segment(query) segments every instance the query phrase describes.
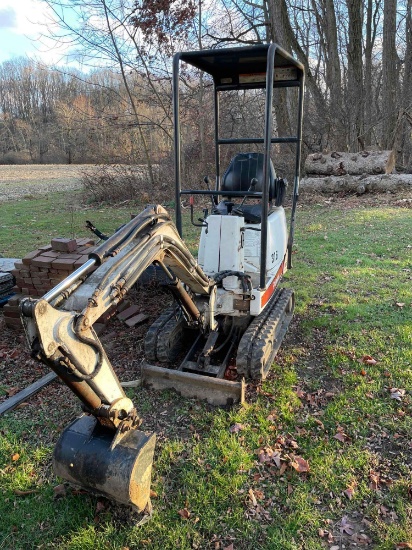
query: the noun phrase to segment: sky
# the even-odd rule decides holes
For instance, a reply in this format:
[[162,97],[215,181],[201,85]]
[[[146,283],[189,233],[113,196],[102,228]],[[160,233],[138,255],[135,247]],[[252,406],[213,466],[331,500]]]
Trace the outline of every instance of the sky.
[[60,63],[64,58],[65,50],[56,48],[49,39],[41,36],[45,31],[45,22],[50,19],[47,4],[41,0],[0,0],[0,63],[21,56],[27,56],[41,60],[48,64]]

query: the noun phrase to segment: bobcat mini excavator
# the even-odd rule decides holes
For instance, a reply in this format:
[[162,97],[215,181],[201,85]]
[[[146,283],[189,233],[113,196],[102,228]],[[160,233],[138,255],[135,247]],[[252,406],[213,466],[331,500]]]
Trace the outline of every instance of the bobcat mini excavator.
[[[173,387],[182,394],[206,399],[213,404],[229,404],[243,400],[245,379],[261,380],[266,376],[293,314],[294,291],[277,286],[284,272],[290,267],[298,192],[304,84],[304,67],[276,44],[178,53],[173,62],[175,190],[176,219],[174,224],[163,206],[149,206],[95,249],[86,263],[40,299],[25,298],[21,304],[21,313],[28,341],[34,356],[48,365],[81,400],[84,413],[65,429],[56,446],[53,457],[55,472],[60,476],[91,491],[144,511],[149,501],[151,471],[156,437],[139,430],[141,421],[133,402],[126,396],[92,325],[102,314],[122,300],[146,268],[152,264],[163,270],[176,305],[165,310],[149,329],[145,338],[146,361],[142,369],[142,382],[155,388]],[[216,181],[213,189],[184,189],[181,180],[179,89],[181,62],[207,73],[214,90]],[[219,132],[219,97],[227,91],[264,90],[264,137],[221,138]],[[186,195],[193,196],[203,195],[212,203],[200,221],[201,234],[197,261],[183,242],[181,200]],[[281,136],[272,131],[274,88],[296,88],[297,121],[295,135]],[[295,148],[295,169],[289,230],[282,205],[286,186],[285,181],[276,175],[270,156],[271,148],[286,144]],[[221,146],[260,147],[264,152],[242,152],[235,156],[222,176],[220,158]],[[237,375],[228,380],[225,374],[229,369]]]

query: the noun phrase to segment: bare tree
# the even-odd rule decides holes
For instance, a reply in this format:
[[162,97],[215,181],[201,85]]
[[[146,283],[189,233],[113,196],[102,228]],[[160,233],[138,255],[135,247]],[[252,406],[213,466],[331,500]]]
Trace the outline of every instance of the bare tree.
[[382,72],[383,76],[382,83],[382,115],[383,119],[382,146],[389,149],[393,147],[395,138],[395,131],[397,116],[398,81],[399,61],[396,48],[396,24],[397,0],[384,0],[383,40],[382,43]]

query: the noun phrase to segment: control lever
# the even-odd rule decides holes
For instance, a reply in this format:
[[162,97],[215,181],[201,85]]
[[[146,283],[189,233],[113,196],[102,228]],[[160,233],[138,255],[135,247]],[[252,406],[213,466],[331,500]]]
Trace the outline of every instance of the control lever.
[[199,224],[194,222],[194,197],[190,195],[189,204],[190,204],[191,220],[192,225],[196,226],[197,227],[208,227],[208,223],[206,220],[207,214],[208,216],[208,211],[207,209],[203,209],[204,216],[204,220],[199,218],[198,221],[202,222]]
[[[212,212],[214,208],[218,203],[218,201],[216,197],[212,195],[211,194],[212,210]],[[210,185],[210,181],[208,176],[206,175],[203,180],[207,187],[210,192],[211,190]]]
[[[241,209],[245,202],[247,198],[247,195],[245,195],[242,201],[239,206],[237,206],[233,211],[239,214],[243,214],[242,213]],[[249,188],[247,191],[248,192],[249,192],[253,191],[258,182],[259,181],[255,178],[252,178]]]

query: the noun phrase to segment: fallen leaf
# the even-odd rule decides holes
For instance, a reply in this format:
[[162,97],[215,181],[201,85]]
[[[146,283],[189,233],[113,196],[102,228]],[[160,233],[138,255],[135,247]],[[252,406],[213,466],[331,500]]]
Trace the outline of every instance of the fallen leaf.
[[405,305],[405,303],[397,302],[396,301],[396,306],[400,307],[398,308],[403,308]]
[[16,410],[19,409],[23,408],[29,405],[29,403],[27,402],[23,402],[19,404],[15,407]]
[[358,545],[369,545],[372,541],[366,534],[362,533],[354,533],[351,538],[352,541]]
[[229,431],[232,433],[237,433],[243,429],[244,429],[244,427],[243,425],[239,423],[235,423],[234,425],[230,426]]
[[6,390],[7,396],[10,397],[14,396],[17,392],[18,394],[19,388],[17,387],[11,387]]
[[20,456],[20,454],[18,453],[14,453],[11,458],[12,458],[12,462],[13,460],[14,462],[18,460],[19,460]]
[[338,431],[333,437],[339,441],[343,443],[350,441],[350,437],[345,434],[344,432],[340,431]]
[[292,463],[291,461],[291,465],[298,473],[302,473],[309,472],[310,469],[308,461],[297,455],[294,455]]
[[350,486],[343,492],[346,497],[350,500],[352,499],[354,495],[355,488],[352,484],[352,486]]
[[39,491],[34,489],[32,490],[23,490],[15,489],[14,492],[17,496],[24,496],[36,493]]
[[390,397],[393,399],[400,401],[402,401],[402,398],[405,394],[405,389],[394,388],[390,388]]
[[54,499],[61,498],[66,496],[66,486],[63,484],[59,484],[53,488],[54,495]]
[[369,477],[370,481],[369,488],[372,490],[378,490],[379,486],[380,477],[379,473],[371,472],[370,471]]
[[378,361],[373,358],[372,356],[368,355],[364,355],[362,358],[361,362],[362,362],[365,364],[371,365],[375,365]]
[[324,425],[322,421],[316,418],[313,418],[314,421],[323,429],[324,429]]
[[345,533],[351,536],[353,533],[353,527],[348,520],[347,516],[343,516],[341,521],[340,530],[342,534]]
[[293,492],[293,488],[291,484],[288,484],[287,488],[287,492],[288,496]]
[[256,499],[261,500],[265,499],[264,498],[264,493],[260,490],[256,489],[253,491],[256,498]]
[[287,468],[287,466],[286,462],[283,462],[280,467],[279,474],[280,476],[283,475]]
[[150,498],[158,498],[158,494],[155,491],[151,490],[150,491]]
[[184,519],[189,519],[190,515],[190,513],[188,509],[186,508],[184,508],[180,510],[179,509],[178,514]]
[[257,506],[257,502],[256,498],[252,489],[251,490],[250,488],[248,493],[252,503],[252,505],[256,507]]
[[407,542],[404,542],[400,543],[396,543],[396,550],[405,548],[410,549],[412,548],[412,544]]
[[223,549],[224,550],[234,550],[234,547],[232,542],[231,544]]

